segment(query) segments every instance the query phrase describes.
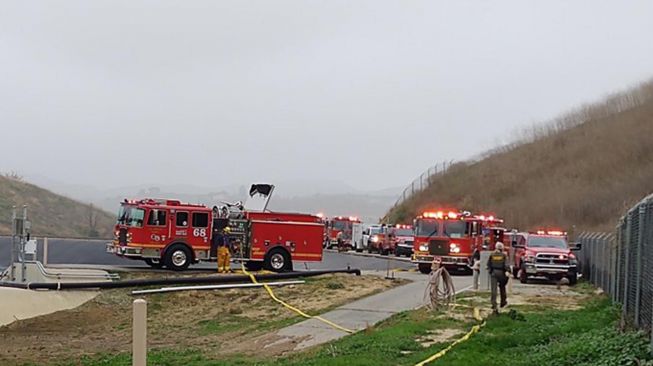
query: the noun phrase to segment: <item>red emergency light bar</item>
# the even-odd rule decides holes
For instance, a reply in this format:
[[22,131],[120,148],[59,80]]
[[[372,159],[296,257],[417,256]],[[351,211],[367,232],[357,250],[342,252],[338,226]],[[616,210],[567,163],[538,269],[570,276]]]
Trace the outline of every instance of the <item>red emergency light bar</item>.
[[448,219],[460,219],[472,215],[468,212],[461,212],[447,211],[449,212],[441,211],[429,211],[422,213],[421,218]]
[[567,234],[567,232],[556,230],[547,230],[549,231],[543,230],[536,230],[538,231],[534,232],[535,234],[540,235],[562,236],[566,236]]
[[410,225],[401,224],[397,224],[396,226],[395,224],[395,228],[400,229],[412,229],[412,226]]
[[358,217],[352,216],[347,217],[338,216],[333,218],[333,219],[342,220],[355,221],[359,221]]

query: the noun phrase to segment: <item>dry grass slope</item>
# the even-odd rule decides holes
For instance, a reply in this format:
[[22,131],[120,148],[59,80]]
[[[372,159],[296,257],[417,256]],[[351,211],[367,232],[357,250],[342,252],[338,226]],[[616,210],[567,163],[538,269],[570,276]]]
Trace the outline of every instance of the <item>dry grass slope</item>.
[[[115,218],[106,212],[93,208],[88,205],[53,193],[15,178],[0,176],[0,235],[11,234],[11,210],[12,206],[28,205],[28,213],[32,223],[32,232],[34,236],[68,237],[85,237],[94,236],[106,238],[110,237]],[[95,225],[90,224],[92,219]]]
[[614,95],[601,102],[580,108],[549,123],[538,126],[519,142],[493,150],[477,160],[458,164],[445,174],[431,181],[427,189],[389,212],[389,219],[397,222],[408,221],[417,213],[427,208],[442,205],[450,205],[467,209],[495,212],[506,219],[509,226],[528,229],[538,226],[556,226],[568,229],[612,229],[618,218],[634,203],[653,191],[653,80],[630,90]]

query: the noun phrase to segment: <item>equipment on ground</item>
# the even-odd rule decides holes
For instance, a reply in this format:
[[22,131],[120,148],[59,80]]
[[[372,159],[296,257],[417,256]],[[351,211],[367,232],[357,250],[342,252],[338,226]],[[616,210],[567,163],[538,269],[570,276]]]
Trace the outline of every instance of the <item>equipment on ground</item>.
[[174,292],[189,291],[214,290],[244,288],[256,288],[266,286],[283,286],[299,284],[304,284],[306,281],[301,280],[299,281],[283,281],[279,282],[255,283],[232,284],[218,285],[185,286],[171,287],[165,287],[157,289],[137,290],[132,291],[131,294],[136,295],[162,293]]

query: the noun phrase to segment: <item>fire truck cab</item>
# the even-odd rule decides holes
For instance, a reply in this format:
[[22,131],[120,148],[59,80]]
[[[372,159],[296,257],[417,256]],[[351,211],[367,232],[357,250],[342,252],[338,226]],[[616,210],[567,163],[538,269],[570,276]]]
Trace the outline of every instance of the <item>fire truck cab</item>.
[[471,259],[474,249],[481,248],[483,240],[483,228],[494,226],[503,221],[492,216],[473,216],[470,212],[442,211],[435,212],[425,212],[414,220],[414,240],[412,262],[417,264],[419,271],[426,274],[430,273],[433,260],[439,256],[442,265],[450,271],[457,272],[470,272]]
[[536,232],[522,233],[515,233],[513,236],[514,260],[513,275],[519,278],[522,283],[527,283],[531,277],[544,277],[550,280],[557,281],[566,276],[572,286],[577,283],[577,259],[573,251],[580,250],[580,243],[570,247],[567,238],[567,233],[558,230],[552,231],[540,230]]
[[[260,211],[247,211],[247,205],[237,204],[235,210],[212,208],[202,205],[183,203],[177,200],[159,199],[126,200],[122,202],[115,227],[114,240],[107,244],[107,252],[126,258],[142,260],[152,267],[166,267],[173,270],[184,270],[191,264],[203,261],[215,261],[217,256],[213,240],[227,225],[231,231],[229,235],[234,260],[244,262],[249,269],[255,270],[263,267],[275,271],[287,271],[292,269],[292,261],[322,261],[322,242],[324,235],[324,226],[320,217],[306,214],[269,212],[265,210],[271,192],[270,185],[253,185],[250,194],[251,202],[248,207],[260,208]],[[264,205],[259,202],[261,195],[266,196]]]

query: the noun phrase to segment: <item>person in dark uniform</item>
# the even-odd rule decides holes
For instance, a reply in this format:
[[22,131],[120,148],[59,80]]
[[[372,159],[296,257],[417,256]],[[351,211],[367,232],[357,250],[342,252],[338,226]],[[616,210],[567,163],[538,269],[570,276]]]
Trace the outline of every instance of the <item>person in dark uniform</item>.
[[491,279],[491,298],[492,308],[495,313],[498,313],[497,301],[497,285],[499,288],[501,300],[500,305],[501,309],[507,305],[506,285],[508,281],[508,273],[509,269],[507,256],[504,252],[504,244],[498,241],[495,245],[495,250],[490,255],[488,259],[487,267],[490,273]]

